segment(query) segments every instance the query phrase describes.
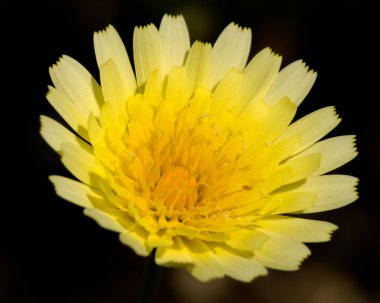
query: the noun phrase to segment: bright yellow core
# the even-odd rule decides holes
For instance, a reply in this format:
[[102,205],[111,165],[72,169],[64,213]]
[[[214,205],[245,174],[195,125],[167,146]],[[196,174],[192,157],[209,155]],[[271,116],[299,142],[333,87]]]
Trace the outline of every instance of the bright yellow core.
[[181,167],[174,167],[168,171],[161,177],[159,182],[153,193],[153,201],[159,201],[168,208],[179,210],[191,210],[197,201],[197,181],[195,177],[188,172],[185,168]]
[[[235,95],[231,94],[230,87],[220,84],[215,92],[205,89],[197,89],[192,96],[183,97],[181,102],[180,93],[170,91],[171,80],[169,75],[168,86],[164,99],[148,81],[144,94],[138,94],[128,100],[126,126],[122,131],[121,141],[117,140],[117,135],[108,139],[112,145],[115,162],[110,162],[108,167],[115,167],[114,173],[109,174],[116,186],[115,191],[126,198],[121,206],[141,225],[150,232],[173,230],[177,233],[189,228],[200,230],[216,231],[230,226],[245,225],[244,221],[251,222],[250,216],[256,216],[257,209],[261,206],[251,202],[266,194],[262,184],[266,177],[264,173],[268,171],[261,166],[268,167],[264,156],[256,158],[257,145],[255,139],[259,129],[250,111],[265,113],[267,109],[265,105],[249,111],[240,111],[235,104]],[[175,87],[182,87],[178,80]],[[228,95],[232,101],[226,100]]]

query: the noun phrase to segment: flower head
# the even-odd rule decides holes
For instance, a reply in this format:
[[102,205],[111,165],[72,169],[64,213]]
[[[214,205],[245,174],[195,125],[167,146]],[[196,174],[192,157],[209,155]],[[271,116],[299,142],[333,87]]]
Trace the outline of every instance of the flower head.
[[79,181],[60,176],[50,176],[59,196],[85,208],[85,214],[93,218],[103,227],[120,233],[120,240],[143,257],[155,250],[155,260],[158,265],[183,267],[202,282],[227,275],[244,282],[266,273],[268,268],[295,270],[310,252],[303,242],[327,242],[336,226],[327,222],[299,218],[302,214],[324,211],[344,206],[358,198],[355,189],[357,179],[352,176],[325,174],[355,158],[354,136],[341,136],[322,140],[340,121],[333,107],[322,108],[292,123],[297,107],[309,92],[317,76],[301,61],[294,62],[280,70],[281,58],[268,48],[261,51],[247,63],[251,42],[251,30],[230,23],[221,34],[214,45],[197,41],[190,46],[189,36],[184,18],[165,15],[158,30],[154,25],[135,28],[133,39],[134,71],[120,37],[112,26],[94,34],[95,53],[100,73],[100,85],[83,66],[69,56],[63,56],[49,71],[54,86],[49,87],[47,99],[68,124],[72,130],[45,116],[41,117],[41,134],[48,144],[61,155],[63,164]]

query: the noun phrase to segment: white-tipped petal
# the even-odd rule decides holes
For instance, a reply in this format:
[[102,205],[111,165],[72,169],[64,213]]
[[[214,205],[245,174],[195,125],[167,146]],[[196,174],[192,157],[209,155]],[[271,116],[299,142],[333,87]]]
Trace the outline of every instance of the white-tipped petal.
[[84,210],[84,214],[90,217],[96,221],[101,227],[119,233],[123,231],[124,229],[121,224],[118,223],[116,219],[112,216],[104,212],[94,208],[88,208]]
[[98,115],[100,108],[104,102],[100,86],[87,70],[81,64],[71,57],[64,55],[57,63],[50,67],[49,72],[54,85],[57,89],[69,98],[74,103],[82,109],[88,117],[91,112],[95,115]]
[[190,48],[190,40],[188,30],[184,18],[180,15],[176,16],[172,16],[165,14],[160,24],[159,31],[164,47],[166,51],[168,63],[168,68],[170,72],[172,67],[184,65],[185,59],[188,52]]
[[140,256],[148,256],[152,248],[148,248],[147,243],[146,245],[146,240],[149,234],[141,227],[137,225],[135,225],[135,226],[127,231],[122,232],[119,237],[121,242],[126,245],[130,246],[135,252],[137,254]]
[[61,153],[62,149],[62,143],[73,143],[78,142],[78,140],[82,141],[78,137],[56,121],[46,116],[40,115],[41,128],[40,133],[44,139],[53,149],[59,153]]
[[310,255],[310,251],[307,246],[302,243],[284,235],[278,234],[267,230],[261,229],[262,231],[270,236],[270,239],[265,242],[261,248],[257,251],[255,251],[255,258],[266,267],[276,269],[288,271],[297,270],[302,262],[306,257]]
[[84,139],[88,140],[87,123],[90,115],[85,112],[82,107],[79,106],[73,102],[61,91],[53,87],[49,86],[49,90],[46,96],[47,100],[63,119],[69,124],[72,129],[80,135]]
[[295,189],[295,191],[302,192],[307,192],[316,195],[316,199],[314,202],[312,207],[308,207],[301,211],[303,213],[310,213],[326,211],[342,207],[355,201],[358,197],[356,187],[358,183],[358,179],[354,177],[346,175],[324,175],[322,176],[317,176],[309,178],[306,183]]
[[250,50],[252,36],[251,29],[247,28],[242,28],[231,22],[223,31],[218,38],[213,47],[212,54],[212,69],[210,83],[210,87],[213,88],[218,81],[232,68],[236,68],[238,71],[242,71],[246,64]]
[[[125,100],[136,92],[136,80],[126,49],[119,35],[113,26],[109,25],[105,30],[94,33],[94,43],[96,59],[100,70],[102,70],[102,66],[106,64],[109,60],[113,61],[114,65],[112,70],[112,74],[107,77],[116,79],[117,83],[118,99],[126,101]],[[106,101],[114,101],[107,92],[104,95]],[[104,79],[105,75],[101,76],[101,82],[103,91],[104,93]]]
[[53,184],[57,195],[64,199],[84,208],[93,208],[94,206],[93,204],[94,200],[100,200],[104,199],[104,198],[100,191],[85,184],[65,177],[59,176],[50,176],[49,179]]
[[294,150],[293,155],[305,149],[313,144],[322,138],[338,125],[341,120],[338,116],[333,106],[329,106],[315,111],[303,117],[290,125],[276,140],[278,142],[291,136],[298,135],[301,141],[301,145],[296,149]]
[[77,178],[81,181],[87,184],[92,185],[97,184],[97,179],[105,174],[97,163],[97,161],[91,150],[92,148],[90,147],[75,145],[71,143],[62,144],[62,162],[71,173]]
[[198,88],[208,88],[211,73],[212,61],[212,48],[210,44],[205,44],[198,41],[193,44],[191,48],[185,64],[185,69],[186,67],[188,77],[190,92],[194,92]]
[[215,254],[215,258],[220,266],[223,270],[225,274],[237,280],[244,282],[249,282],[258,276],[262,276],[267,274],[267,269],[261,264],[252,256],[245,256],[223,246],[219,245],[210,245],[213,250]]
[[289,98],[292,102],[298,105],[302,102],[311,89],[316,79],[317,75],[313,70],[309,70],[305,63],[301,59],[290,64],[280,71],[277,77],[273,83],[269,91],[265,97],[265,101],[269,104],[273,104],[280,100],[285,96]]
[[251,102],[262,98],[266,95],[277,75],[279,71],[281,63],[281,57],[273,53],[270,48],[265,48],[253,57],[243,71],[244,79],[245,80],[243,90],[245,102]]
[[307,219],[303,219],[276,215],[277,216],[271,216],[257,222],[257,224],[263,228],[263,229],[282,234],[291,238],[297,241],[304,242],[322,242],[329,241],[331,237],[332,232],[338,228],[337,226],[328,222]]
[[302,157],[311,154],[319,153],[321,157],[319,168],[311,174],[312,176],[321,175],[331,171],[345,164],[355,158],[358,153],[355,147],[355,136],[351,135],[344,136],[340,136],[331,138],[318,142],[314,144],[310,147],[293,158]]
[[156,70],[158,70],[161,81],[168,72],[168,67],[166,51],[160,35],[157,29],[154,25],[151,24],[144,27],[136,27],[134,31],[133,40],[133,47],[135,68],[138,86],[140,89],[145,84],[150,74]]

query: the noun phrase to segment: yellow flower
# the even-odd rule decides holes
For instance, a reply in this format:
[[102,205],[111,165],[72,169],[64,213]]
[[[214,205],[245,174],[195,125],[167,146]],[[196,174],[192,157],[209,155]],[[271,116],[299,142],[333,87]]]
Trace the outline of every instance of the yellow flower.
[[201,281],[228,276],[241,281],[250,281],[258,276],[267,274],[267,268],[295,271],[311,251],[302,243],[328,241],[336,226],[327,222],[297,218],[293,216],[339,208],[357,199],[357,178],[345,175],[324,175],[356,157],[353,136],[341,136],[322,140],[340,121],[333,107],[322,108],[292,123],[297,108],[312,87],[317,75],[301,61],[296,61],[280,70],[281,58],[268,48],[262,50],[247,63],[251,42],[251,30],[232,23],[225,28],[214,45],[197,41],[190,46],[188,30],[182,16],[172,17],[165,14],[158,30],[154,25],[135,28],[133,39],[134,72],[122,41],[114,28],[110,26],[94,35],[95,54],[100,73],[100,86],[83,66],[69,56],[64,56],[49,70],[54,86],[49,87],[47,99],[74,132],[45,116],[41,117],[41,134],[50,146],[61,155],[63,164],[79,181],[60,176],[50,176],[59,196],[84,208],[84,213],[97,221],[103,227],[119,233],[121,242],[131,247],[138,255],[147,256],[155,249],[155,260],[158,265],[183,267]]

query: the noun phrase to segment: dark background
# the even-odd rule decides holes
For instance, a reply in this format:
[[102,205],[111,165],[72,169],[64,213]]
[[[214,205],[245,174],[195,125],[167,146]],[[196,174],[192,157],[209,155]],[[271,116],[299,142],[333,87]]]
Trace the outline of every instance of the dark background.
[[197,282],[183,270],[166,269],[163,274],[156,302],[191,302],[320,303],[380,303],[380,284],[379,195],[380,127],[377,106],[379,99],[378,46],[379,32],[374,8],[361,1],[322,1],[280,0],[188,1],[164,0],[160,1],[84,0],[54,0],[50,1],[3,1],[0,10],[2,23],[0,40],[1,50],[1,152],[2,158],[0,238],[0,302],[115,303],[135,301],[145,259],[135,255],[130,249],[119,242],[116,234],[98,227],[95,222],[82,215],[81,209],[57,197],[47,178],[51,174],[70,175],[63,169],[58,157],[39,136],[39,114],[58,117],[45,98],[49,80],[48,69],[63,53],[78,59],[98,79],[98,75],[92,43],[93,32],[111,24],[116,27],[131,54],[133,26],[152,22],[158,26],[163,13],[184,14],[192,40],[213,41],[230,21],[253,28],[253,55],[268,45],[282,55],[284,65],[302,57],[319,74],[316,84],[298,111],[299,117],[324,106],[335,105],[343,121],[330,135],[357,134],[360,155],[337,172],[360,177],[360,199],[351,206],[314,216],[337,224],[340,228],[334,235],[331,242],[309,245],[313,253],[296,272],[270,271],[269,276],[257,279],[250,283],[241,283],[228,278],[208,283]]

